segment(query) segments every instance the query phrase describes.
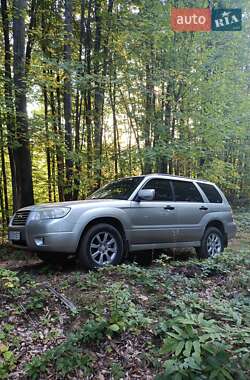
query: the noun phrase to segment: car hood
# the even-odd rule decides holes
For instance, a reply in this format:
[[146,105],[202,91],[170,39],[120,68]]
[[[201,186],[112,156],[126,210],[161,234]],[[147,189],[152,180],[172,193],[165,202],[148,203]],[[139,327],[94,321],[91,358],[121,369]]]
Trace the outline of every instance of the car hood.
[[73,208],[78,207],[88,208],[95,207],[99,207],[103,206],[108,207],[115,207],[123,205],[129,201],[125,200],[109,199],[91,199],[87,200],[70,201],[64,202],[57,202],[40,204],[24,207],[18,210],[19,211],[23,211],[28,210],[35,211],[41,209],[39,208],[44,208],[49,207],[47,208],[56,207],[69,207]]

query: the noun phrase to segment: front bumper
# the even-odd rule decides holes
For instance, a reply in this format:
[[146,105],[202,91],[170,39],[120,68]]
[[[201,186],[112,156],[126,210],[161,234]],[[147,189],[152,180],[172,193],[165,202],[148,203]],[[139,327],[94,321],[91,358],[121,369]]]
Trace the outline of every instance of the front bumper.
[[24,226],[15,226],[9,225],[8,231],[14,231],[20,233],[20,240],[9,240],[15,247],[25,249],[32,251],[62,252],[71,253],[75,253],[77,249],[78,243],[78,238],[74,232],[65,230],[65,226],[62,220],[58,219],[52,220],[40,221],[27,221],[27,224]]

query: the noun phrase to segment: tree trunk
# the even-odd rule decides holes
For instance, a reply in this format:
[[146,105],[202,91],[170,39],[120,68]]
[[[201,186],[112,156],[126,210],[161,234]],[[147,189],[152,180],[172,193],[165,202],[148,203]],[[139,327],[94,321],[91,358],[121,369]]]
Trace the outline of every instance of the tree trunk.
[[111,75],[112,73],[110,71],[110,100],[112,112],[113,124],[113,134],[114,154],[114,165],[115,179],[119,178],[118,177],[118,145],[117,141],[118,139],[117,126],[116,107],[116,73],[115,70],[113,74],[114,78],[114,82],[113,87],[112,89],[112,82]]
[[6,169],[5,158],[4,145],[3,128],[1,116],[0,114],[0,134],[1,154],[1,164],[3,183],[3,191],[4,205],[4,209],[2,210],[3,220],[3,224],[9,225],[9,206],[8,197],[7,180]]
[[[46,151],[47,173],[47,179],[48,197],[50,203],[52,200],[52,189],[51,166],[51,152],[49,144],[49,134],[48,111],[48,93],[47,86],[46,83],[43,87],[44,109],[45,137],[46,135],[46,145],[45,149]],[[48,55],[47,51],[46,38],[46,20],[45,16],[46,8],[46,4],[44,0],[43,2],[42,15],[41,19],[42,37],[41,43],[42,51],[45,57],[49,56]],[[26,60],[26,70],[28,65],[27,59],[28,57],[28,46],[32,46],[29,38],[27,45]],[[30,29],[32,29],[32,25],[36,22],[32,22],[32,17],[31,15]],[[36,1],[36,0],[32,0],[32,10]],[[44,77],[46,74],[46,68],[43,71]]]
[[81,168],[80,147],[80,124],[82,105],[82,97],[81,99],[79,90],[77,90],[76,101],[76,105],[75,130],[75,156],[76,154],[75,163],[74,184],[73,197],[74,201],[78,199],[81,181],[80,180],[81,172]]
[[[73,173],[72,142],[72,100],[71,77],[71,68],[65,69],[64,89],[64,108],[65,130],[66,159],[65,157],[66,174],[65,200],[72,200],[73,195],[72,190],[73,185],[72,182]],[[71,47],[72,35],[72,4],[71,0],[65,0],[64,18],[65,24],[64,49],[64,63],[69,66],[71,63],[71,57],[72,51]]]
[[[57,114],[57,119],[59,124],[57,129],[57,126],[55,104],[54,94],[51,90],[50,95],[50,103],[52,119],[52,123],[55,141],[56,158],[57,168],[57,182],[58,186],[59,202],[64,201],[64,164],[63,155],[61,151],[61,144],[62,144],[60,132],[60,118]],[[59,108],[57,109],[60,109],[60,105]]]
[[7,133],[8,151],[10,164],[12,185],[13,212],[17,210],[17,198],[16,175],[16,170],[14,156],[15,127],[14,108],[12,98],[13,100],[13,90],[11,70],[11,56],[10,47],[9,24],[9,17],[7,5],[7,0],[1,0],[1,8],[3,29],[4,39],[4,74],[5,79],[4,84],[5,104],[6,108],[6,117]]
[[6,223],[7,226],[9,223],[9,209],[8,194],[7,181],[6,168],[5,159],[4,148],[5,147],[1,146],[1,160],[2,170],[3,186],[4,204],[4,211]]
[[50,203],[52,200],[52,191],[51,172],[51,155],[50,148],[48,144],[49,138],[48,118],[48,95],[46,86],[45,85],[43,90],[44,100],[44,118],[45,126],[46,144],[47,144],[46,149],[46,154],[47,170],[48,190],[48,197]]
[[[87,175],[89,179],[92,175],[92,125],[91,116],[92,112],[91,95],[91,84],[89,80],[88,85],[88,89],[87,89],[84,97],[86,124],[86,128],[87,150]],[[88,0],[88,15],[86,24],[85,45],[85,50],[86,72],[88,79],[91,74],[91,26],[90,22],[91,20],[91,16],[92,0]]]
[[[58,128],[57,137],[58,143],[59,165],[60,173],[58,173],[58,178],[60,185],[62,188],[62,194],[63,198],[62,198],[64,201],[64,188],[63,190],[64,184],[65,170],[64,155],[63,151],[64,135],[62,125],[62,113],[61,100],[60,79],[59,72],[56,79],[57,81],[56,95],[57,103],[57,124]],[[54,97],[53,93],[51,97]],[[55,128],[56,126],[56,121],[55,123]]]
[[16,138],[18,145],[15,149],[15,155],[17,186],[17,206],[18,208],[33,204],[34,202],[32,176],[32,168],[30,151],[28,129],[27,104],[26,95],[27,91],[26,87],[25,66],[25,24],[24,20],[26,8],[26,0],[14,0],[13,29],[14,62],[14,74],[15,96],[16,120]]
[[[130,98],[129,90],[128,89],[129,98],[132,110],[132,112],[130,110],[126,99],[122,91],[120,89],[120,95],[122,99],[130,126],[133,132],[136,142],[138,153],[139,157],[140,167],[141,172],[143,172],[143,168],[142,153],[140,144],[140,140],[139,135],[138,133],[139,129],[136,118],[135,113],[133,102]],[[131,113],[134,115],[135,125],[134,125]]]
[[94,166],[95,188],[100,187],[101,178],[101,169],[100,165],[101,165],[100,159],[101,149],[101,115],[102,107],[101,88],[100,79],[101,81],[100,70],[101,65],[100,62],[101,36],[101,18],[100,14],[101,10],[101,5],[100,0],[95,0],[95,17],[96,29],[95,33],[94,54],[94,72],[96,80],[95,81],[94,107],[94,126],[95,124],[94,132],[94,160],[95,158]]
[[[73,199],[76,200],[78,199],[81,182],[80,177],[81,179],[81,169],[80,146],[80,125],[82,106],[82,91],[78,88],[77,90],[75,106],[76,111],[75,112],[75,150],[76,158],[75,165],[74,184]],[[81,0],[81,11],[80,32],[79,55],[79,64],[83,63],[82,62],[82,54],[85,31],[85,0]],[[83,69],[81,71],[83,76],[84,74]]]
[[0,176],[0,205],[1,213],[0,226],[2,227],[1,230],[1,241],[2,239],[1,243],[3,243],[5,232],[5,218],[4,207],[4,203],[2,189],[2,176]]
[[57,201],[56,194],[56,172],[55,165],[56,167],[55,162],[55,155],[53,151],[52,156],[52,180],[53,196],[53,201],[55,202]]
[[145,111],[145,115],[144,138],[145,152],[144,165],[143,172],[144,174],[151,173],[152,169],[152,161],[149,154],[150,153],[151,145],[152,122],[154,107],[154,88],[152,80],[152,75],[151,71],[152,69],[149,63],[147,63],[146,66],[146,92]]
[[[94,73],[96,78],[99,78],[95,82],[94,109],[94,121],[95,127],[94,131],[95,153],[95,184],[96,188],[99,188],[101,183],[101,166],[102,144],[102,127],[103,113],[105,90],[105,79],[107,74],[108,62],[108,56],[109,50],[108,46],[111,23],[111,16],[113,8],[113,0],[108,0],[108,15],[106,32],[105,37],[103,43],[103,54],[101,60],[101,47],[102,29],[101,31],[102,20],[100,12],[101,12],[101,4],[100,0],[95,0],[95,13],[96,31],[95,35],[94,56]],[[102,67],[101,76],[100,74],[100,70]]]
[[28,31],[28,36],[26,50],[25,65],[26,63],[26,75],[29,71],[31,60],[31,56],[32,50],[34,43],[35,39],[34,36],[33,31],[36,26],[36,20],[37,12],[37,8],[39,4],[39,0],[33,0],[31,1],[30,16],[30,21]]

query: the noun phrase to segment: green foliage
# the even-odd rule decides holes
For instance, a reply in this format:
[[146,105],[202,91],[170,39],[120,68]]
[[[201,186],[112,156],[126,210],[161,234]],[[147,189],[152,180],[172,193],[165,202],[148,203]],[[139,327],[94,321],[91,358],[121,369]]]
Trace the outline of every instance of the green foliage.
[[110,370],[112,375],[114,379],[115,380],[119,380],[124,378],[125,376],[125,372],[122,366],[118,363],[112,363],[111,368]]
[[26,309],[29,310],[36,310],[43,309],[47,300],[49,295],[48,292],[47,292],[42,289],[37,289],[34,291],[32,291],[30,296],[26,304]]
[[9,348],[8,346],[0,342],[0,378],[3,379],[7,379],[9,374],[14,367],[15,367],[16,359],[13,353]]
[[108,289],[106,293],[108,297],[107,301],[107,305],[109,308],[109,324],[108,329],[111,333],[115,332],[130,331],[136,331],[141,328],[146,326],[152,321],[144,315],[143,310],[138,307],[131,299],[131,294],[128,288],[123,285],[124,284],[117,282],[119,283],[114,284]]
[[17,294],[16,293],[18,290],[20,282],[15,272],[8,270],[9,269],[0,268],[0,290],[1,292],[5,292],[13,294]]
[[[151,172],[160,171],[181,175],[205,178],[217,182],[234,202],[240,198],[247,201],[250,193],[249,122],[249,51],[248,47],[249,17],[249,1],[241,0],[241,6],[245,13],[243,31],[235,33],[172,33],[169,20],[173,2],[156,0],[126,1],[113,2],[112,16],[108,13],[107,2],[100,2],[100,27],[101,41],[96,41],[97,35],[91,31],[98,30],[96,23],[94,4],[88,10],[88,2],[76,1],[73,8],[73,19],[80,21],[72,24],[73,37],[69,44],[72,50],[71,62],[66,61],[63,53],[64,39],[65,24],[63,18],[52,0],[47,0],[45,9],[42,3],[34,10],[37,19],[44,17],[44,26],[36,22],[32,34],[32,45],[31,64],[25,75],[28,99],[29,133],[32,158],[33,180],[36,202],[48,201],[49,186],[53,200],[59,200],[58,184],[65,183],[65,177],[57,167],[58,162],[70,158],[74,162],[72,173],[75,183],[64,189],[66,193],[79,187],[79,199],[84,198],[96,185],[94,175],[100,170],[98,176],[102,183],[119,176],[138,174],[148,166]],[[72,99],[72,141],[78,135],[75,121],[80,119],[79,140],[69,152],[65,143],[65,134],[63,98],[65,79],[71,74]],[[6,79],[4,68],[4,53],[0,60],[2,85],[0,89],[2,97],[0,106],[3,134],[0,143],[3,147],[7,176],[9,205],[12,201],[10,167],[7,156],[7,116],[8,106],[4,98],[4,83]],[[82,98],[80,114],[76,100],[79,93],[89,96],[89,104]],[[97,113],[96,101],[99,90],[104,101]],[[97,135],[102,141],[96,158],[95,146]],[[24,16],[28,29],[31,2]],[[91,29],[83,31],[86,38],[81,40],[80,24]],[[44,104],[44,89],[48,96],[48,108]],[[196,0],[196,6],[204,7],[204,2]],[[190,1],[183,1],[183,6],[190,7]],[[77,18],[84,13],[84,24]],[[237,1],[229,1],[232,7],[237,5]],[[96,126],[97,117],[100,123],[100,131]],[[95,49],[100,43],[99,53]]]
[[165,368],[164,375],[157,377],[157,379],[196,379],[200,378],[219,379],[224,380],[228,379],[233,380],[231,370],[233,367],[229,360],[230,356],[229,350],[230,346],[226,343],[227,339],[230,335],[230,331],[225,330],[217,325],[216,321],[212,319],[206,320],[203,313],[197,314],[186,313],[178,315],[171,320],[165,323],[160,323],[159,328],[162,333],[167,336],[163,341],[161,349],[161,353],[170,355],[170,358],[165,361],[164,368]]
[[[209,380],[245,380],[249,378],[250,359],[249,342],[250,333],[249,266],[249,240],[248,225],[250,214],[246,211],[235,213],[240,227],[239,237],[223,254],[213,259],[197,260],[188,252],[180,252],[174,258],[162,256],[160,260],[154,261],[151,267],[145,268],[132,264],[106,268],[90,273],[52,269],[46,274],[52,284],[76,305],[79,311],[76,315],[72,315],[62,304],[46,294],[47,290],[41,288],[40,282],[44,280],[44,274],[39,268],[35,274],[17,273],[1,269],[1,301],[6,305],[0,313],[0,337],[2,349],[13,353],[0,356],[1,376],[7,378],[13,376],[17,362],[23,378],[39,379],[56,376],[61,379],[74,377],[97,378],[101,367],[107,376],[117,379],[133,376],[136,363],[139,376],[143,377],[146,373],[158,379]],[[27,336],[22,334],[25,330],[31,340],[32,354],[42,342],[48,346],[44,353],[35,354],[29,362],[19,347]],[[5,281],[15,283],[15,288],[5,286]],[[13,289],[18,289],[17,297],[12,293]],[[34,318],[35,326],[30,320]]]
[[247,211],[245,209],[244,213],[241,208],[239,213],[236,209],[235,216],[237,223],[237,225],[239,232],[249,231],[250,227],[250,213]]
[[[27,375],[36,380],[42,373],[46,373],[49,365],[54,365],[57,372],[61,375],[65,375],[79,368],[83,370],[86,375],[91,367],[91,359],[88,355],[84,354],[84,345],[94,341],[96,344],[107,336],[111,338],[113,335],[129,330],[134,332],[150,323],[150,320],[144,316],[141,310],[132,302],[130,292],[120,284],[118,283],[110,287],[106,293],[108,297],[106,307],[105,314],[101,315],[97,308],[90,309],[95,316],[95,320],[90,320],[85,323],[84,327],[75,333],[71,334],[64,343],[48,351],[39,357],[35,357],[26,367]],[[117,373],[119,372],[117,368]]]
[[92,341],[97,342],[102,339],[107,327],[107,323],[104,321],[99,322],[93,321],[88,321],[83,328],[74,334],[71,334],[65,342],[54,348],[49,350],[43,355],[33,358],[31,362],[26,365],[26,374],[32,378],[30,379],[38,379],[40,375],[48,372],[48,366],[53,365],[56,370],[59,374],[64,376],[79,368],[87,374],[91,365],[91,359],[89,355],[85,354],[82,345],[92,342]]

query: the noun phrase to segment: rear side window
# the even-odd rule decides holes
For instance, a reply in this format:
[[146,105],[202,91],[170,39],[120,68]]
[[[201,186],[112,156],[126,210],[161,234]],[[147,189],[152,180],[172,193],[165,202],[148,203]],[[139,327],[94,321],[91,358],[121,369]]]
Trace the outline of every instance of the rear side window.
[[222,203],[222,198],[218,191],[214,186],[210,184],[202,183],[198,182],[198,184],[205,194],[209,201],[209,202],[214,203]]
[[154,201],[172,201],[173,199],[172,191],[170,182],[169,180],[161,179],[150,179],[143,188],[144,189],[154,189],[155,191],[155,196]]
[[180,201],[187,202],[203,202],[203,199],[201,195],[198,190],[192,182],[178,181],[173,180],[173,183],[175,195],[175,201],[178,202],[182,202]]

